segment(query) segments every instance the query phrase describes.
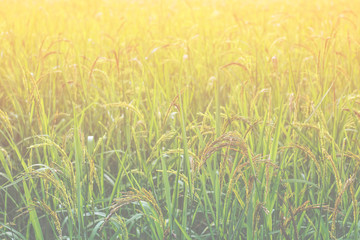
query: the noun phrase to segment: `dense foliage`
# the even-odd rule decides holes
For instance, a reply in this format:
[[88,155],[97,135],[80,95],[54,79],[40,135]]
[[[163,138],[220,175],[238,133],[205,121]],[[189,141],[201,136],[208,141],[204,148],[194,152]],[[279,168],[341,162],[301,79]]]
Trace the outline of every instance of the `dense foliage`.
[[360,239],[359,227],[360,175],[360,2],[347,0],[273,0],[269,1],[201,0],[88,0],[1,0],[0,5],[0,239],[287,239]]

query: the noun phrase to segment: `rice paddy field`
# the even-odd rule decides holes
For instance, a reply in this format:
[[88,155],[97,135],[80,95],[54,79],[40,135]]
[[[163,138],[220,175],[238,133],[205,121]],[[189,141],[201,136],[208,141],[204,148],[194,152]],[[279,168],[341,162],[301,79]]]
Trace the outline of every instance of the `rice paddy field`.
[[0,239],[221,239],[360,239],[360,171],[360,2],[347,0],[140,0],[0,0]]

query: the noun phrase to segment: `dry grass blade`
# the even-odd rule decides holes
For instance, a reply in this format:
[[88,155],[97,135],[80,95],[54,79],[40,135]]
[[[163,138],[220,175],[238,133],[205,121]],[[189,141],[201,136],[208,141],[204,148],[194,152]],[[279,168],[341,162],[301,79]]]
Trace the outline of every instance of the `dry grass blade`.
[[180,105],[177,103],[179,99],[180,95],[182,95],[184,93],[185,89],[184,87],[180,92],[180,94],[176,95],[173,99],[170,104],[163,120],[163,125],[161,126],[165,126],[165,124],[172,108],[174,106],[180,114]]
[[97,175],[97,171],[96,171],[94,158],[86,151],[85,153],[86,153],[88,161],[89,167],[89,183],[90,193],[94,192],[93,191],[93,187],[94,181],[95,178],[95,181],[98,187],[100,188],[100,186],[101,186]]
[[253,228],[253,235],[257,230],[257,229],[260,218],[261,211],[263,211],[267,216],[270,213],[268,209],[264,206],[264,203],[260,202],[258,202],[255,207],[253,215],[253,224],[252,222]]
[[[33,176],[41,179],[45,182],[45,186],[47,184],[46,181],[47,181],[53,184],[53,185],[57,191],[56,191],[63,199],[66,207],[69,213],[71,213],[74,205],[73,206],[73,201],[70,194],[68,192],[66,187],[63,182],[59,179],[56,179],[50,171],[34,171],[30,173],[30,176]],[[74,222],[73,215],[73,214],[70,215]],[[77,195],[72,195],[75,196]]]
[[131,104],[124,102],[118,102],[114,103],[110,103],[101,105],[106,109],[108,109],[108,107],[118,107],[128,109],[132,111],[137,114],[142,121],[145,122],[143,114],[135,107]]
[[355,190],[354,186],[354,182],[355,181],[351,182],[350,187],[350,192],[352,201],[353,209],[354,209],[353,211],[354,223],[357,224],[356,221],[357,218],[358,220],[358,202],[356,198]]
[[228,148],[235,151],[240,152],[244,155],[248,155],[248,151],[247,146],[243,139],[240,137],[238,133],[234,132],[229,132],[222,135],[213,141],[207,144],[203,150],[201,154],[200,161],[201,166],[206,163],[206,160],[213,154],[219,150],[223,148]]
[[355,175],[353,175],[347,180],[342,188],[339,193],[337,198],[336,198],[333,215],[332,218],[331,233],[335,238],[336,234],[336,224],[337,210],[342,199],[342,196],[348,187],[353,183],[355,179]]
[[158,204],[151,192],[147,191],[147,190],[143,188],[139,190],[134,189],[133,191],[130,191],[123,193],[122,197],[114,200],[114,202],[111,207],[110,213],[109,214],[105,219],[103,224],[99,231],[101,231],[102,230],[104,226],[109,220],[118,210],[124,206],[134,202],[144,201],[152,205],[154,209],[157,214],[158,219],[154,219],[159,222],[163,230],[165,230],[165,223],[163,215],[161,209]]
[[[294,210],[293,211],[293,217],[295,217],[297,215],[302,213],[302,212],[316,209],[320,209],[320,208],[329,212],[334,212],[335,210],[327,205],[322,205],[318,204],[312,205],[308,205],[310,201],[306,201],[299,207]],[[284,218],[284,226],[286,229],[292,220],[291,217],[287,218]]]
[[[237,194],[236,189],[234,189],[234,184],[238,183],[239,179],[242,178],[245,185],[245,187],[247,195],[248,197],[248,191],[247,182],[245,181],[245,177],[242,170],[242,169],[251,164],[249,162],[245,162],[237,165],[232,178],[229,180],[227,193],[226,194],[226,198],[228,198],[231,192],[234,192],[234,194]],[[244,156],[243,156],[239,163],[246,157]],[[242,199],[240,202],[241,203],[243,203]],[[241,197],[237,196],[238,199]]]
[[[236,121],[240,121],[245,123],[247,124],[251,124],[251,120],[245,117],[241,116],[235,116],[237,115],[229,117],[225,115],[222,114],[222,117],[226,119],[225,120],[223,124],[223,128],[222,126],[223,132],[224,130],[225,132],[229,125],[230,126],[232,122]],[[224,131],[223,134],[225,133]]]
[[152,150],[147,160],[147,162],[149,162],[156,156],[158,148],[159,148],[161,144],[167,141],[172,139],[176,136],[177,132],[175,131],[170,131],[168,132],[167,132],[160,137],[152,148]]
[[2,122],[4,123],[0,125],[0,130],[4,128],[8,128],[7,129],[10,133],[12,137],[14,136],[13,132],[13,128],[11,124],[10,119],[7,113],[3,111],[0,108],[0,118],[1,122]]
[[47,205],[44,201],[35,201],[34,204],[34,206],[40,209],[41,209],[48,214],[49,214],[54,222],[54,224],[58,233],[58,238],[61,239],[62,239],[62,231],[61,226],[57,213],[51,209],[51,207]]
[[241,68],[247,73],[251,80],[252,80],[252,76],[248,68],[249,67],[247,67],[243,64],[236,62],[233,62],[226,64],[220,67],[220,69],[227,72],[227,68],[231,66],[237,66]]
[[360,111],[353,110],[346,108],[342,110],[344,111],[351,112],[355,114],[358,118],[360,121]]
[[323,153],[327,160],[329,160],[332,167],[332,170],[334,174],[336,180],[337,188],[340,190],[342,188],[342,184],[339,173],[333,160],[330,154],[324,149],[323,148]]
[[291,240],[290,236],[286,233],[286,228],[284,222],[285,217],[281,214],[280,219],[280,227],[281,233],[285,238],[287,240]]
[[27,148],[34,148],[42,146],[54,146],[63,157],[67,159],[68,157],[68,156],[64,150],[57,144],[52,140],[46,137],[42,136],[36,136],[34,137],[39,139],[44,142],[43,143],[31,145],[31,146]]
[[291,148],[295,148],[300,150],[306,154],[314,163],[317,171],[320,175],[322,171],[322,167],[321,169],[320,164],[315,156],[312,152],[308,147],[297,144],[291,144],[293,145],[282,147],[281,146],[282,151],[284,149]]
[[49,206],[43,201],[37,201],[35,198],[30,205],[30,206],[18,209],[17,212],[19,212],[19,214],[13,218],[13,222],[11,224],[15,225],[15,221],[20,218],[27,214],[33,209],[37,208],[40,209],[46,213],[49,214],[54,223],[56,230],[58,234],[58,238],[61,239],[62,239],[62,230],[60,221],[56,212],[52,210],[50,206]]
[[292,218],[290,218],[293,225],[294,233],[295,240],[298,240],[299,238],[298,230],[297,229],[297,225],[295,219],[295,215],[291,206],[290,202],[288,200],[288,206],[290,214],[290,217]]

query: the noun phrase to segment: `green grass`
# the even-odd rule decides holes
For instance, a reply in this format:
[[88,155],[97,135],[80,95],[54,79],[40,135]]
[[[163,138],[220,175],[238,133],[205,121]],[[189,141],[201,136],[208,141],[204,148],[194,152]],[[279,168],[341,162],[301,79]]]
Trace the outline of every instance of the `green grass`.
[[157,0],[129,1],[54,1],[40,0],[18,1],[0,1],[0,239],[256,239],[359,239],[360,161],[360,66],[359,3],[350,0],[254,1]]

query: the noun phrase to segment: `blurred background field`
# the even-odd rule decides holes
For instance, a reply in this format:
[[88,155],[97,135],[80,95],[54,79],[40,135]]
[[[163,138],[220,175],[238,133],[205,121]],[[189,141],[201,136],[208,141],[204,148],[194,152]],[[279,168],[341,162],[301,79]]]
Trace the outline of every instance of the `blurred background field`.
[[131,1],[1,0],[0,5],[0,239],[309,239],[359,239],[360,86],[360,2],[347,0],[297,0],[244,1],[226,0],[155,0]]

